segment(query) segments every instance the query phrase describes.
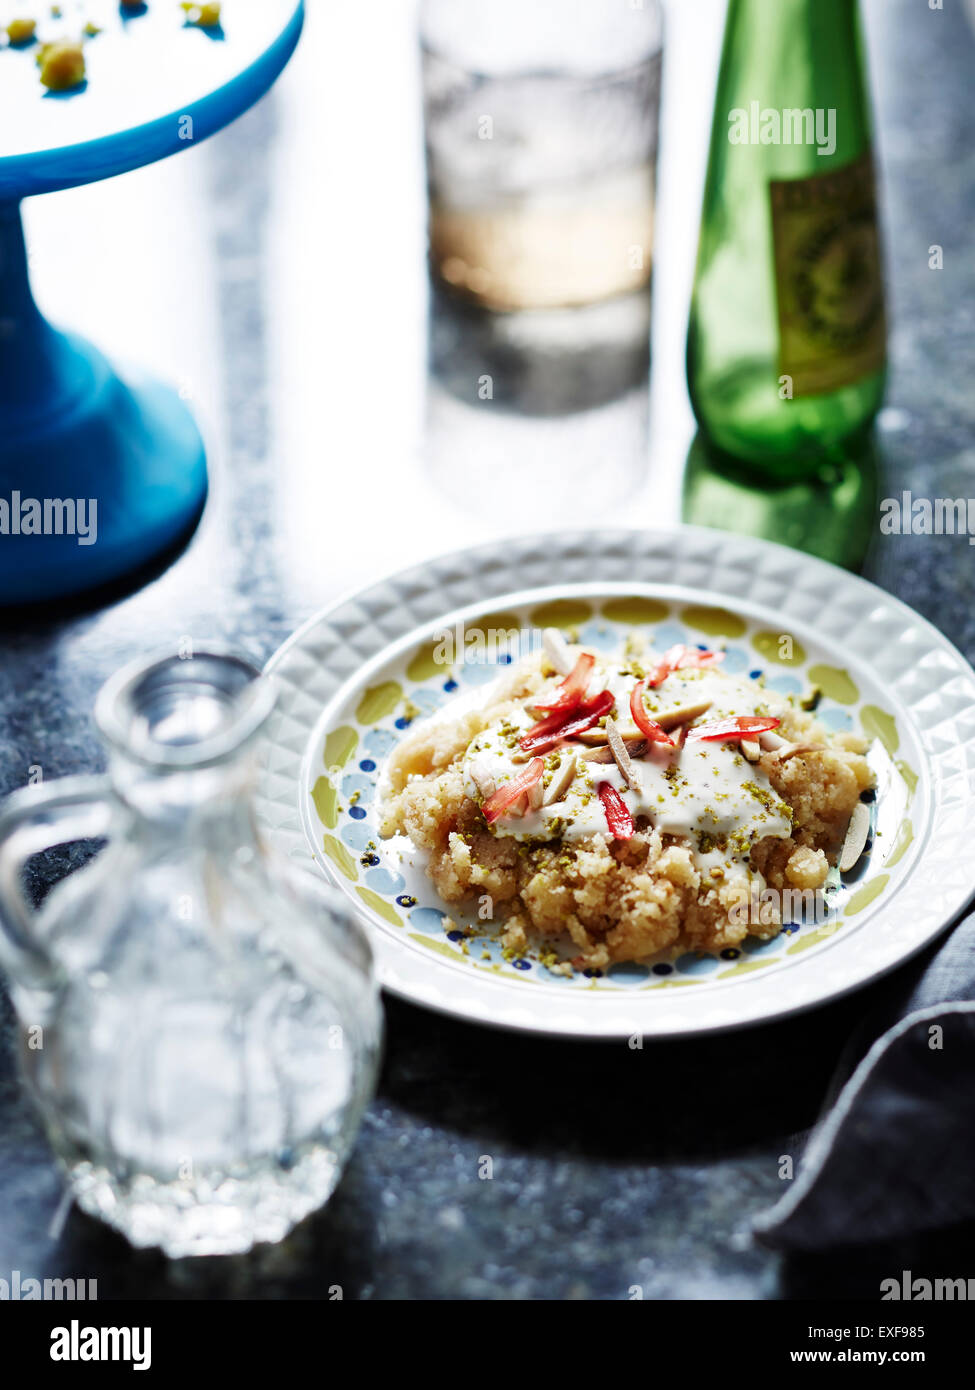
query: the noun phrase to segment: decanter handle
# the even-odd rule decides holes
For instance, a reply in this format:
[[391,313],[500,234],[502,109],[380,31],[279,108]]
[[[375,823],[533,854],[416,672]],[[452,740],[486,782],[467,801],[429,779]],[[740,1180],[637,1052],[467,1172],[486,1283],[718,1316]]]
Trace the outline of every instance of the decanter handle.
[[106,835],[114,816],[114,799],[107,777],[74,776],[22,789],[10,795],[0,806],[0,963],[16,983],[28,988],[44,987],[49,981],[50,967],[47,955],[35,932],[37,914],[24,893],[22,879],[24,866],[32,856],[59,845]]

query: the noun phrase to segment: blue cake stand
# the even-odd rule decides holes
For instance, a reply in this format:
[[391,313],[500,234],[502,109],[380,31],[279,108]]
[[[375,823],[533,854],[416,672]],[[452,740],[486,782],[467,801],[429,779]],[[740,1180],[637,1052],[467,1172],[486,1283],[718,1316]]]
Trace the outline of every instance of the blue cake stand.
[[38,16],[38,42],[77,37],[88,20],[102,30],[85,42],[86,83],[64,94],[48,93],[38,80],[37,44],[0,50],[0,606],[62,598],[107,584],[147,564],[190,532],[202,511],[208,486],[204,446],[193,418],[174,388],[145,376],[116,370],[90,342],[52,327],[39,312],[30,292],[19,200],[106,178],[177,153],[214,133],[251,107],[272,85],[296,47],[304,17],[301,0],[223,0],[220,27],[205,30],[189,25],[177,0],[152,0],[137,9],[108,0],[64,0],[56,20],[49,5],[22,7]]

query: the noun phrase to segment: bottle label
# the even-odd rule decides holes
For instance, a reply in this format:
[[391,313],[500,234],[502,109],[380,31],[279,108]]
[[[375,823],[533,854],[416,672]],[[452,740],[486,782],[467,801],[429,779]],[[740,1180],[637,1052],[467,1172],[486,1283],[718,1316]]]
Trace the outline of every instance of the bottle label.
[[793,397],[819,394],[853,384],[884,366],[886,326],[873,164],[870,150],[850,165],[806,178],[769,181],[779,333],[779,375],[791,377]]

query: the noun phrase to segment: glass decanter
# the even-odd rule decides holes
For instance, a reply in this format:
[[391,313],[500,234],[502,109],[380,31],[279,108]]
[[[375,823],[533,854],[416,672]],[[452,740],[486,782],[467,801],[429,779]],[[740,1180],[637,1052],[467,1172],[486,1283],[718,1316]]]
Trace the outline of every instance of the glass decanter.
[[[170,655],[140,661],[114,675],[98,696],[95,718],[109,750],[109,776],[69,778],[16,792],[0,810],[0,956],[8,971],[21,1028],[23,1070],[80,1207],[117,1228],[136,1246],[158,1245],[170,1256],[240,1252],[261,1241],[274,1241],[328,1199],[337,1182],[375,1080],[383,1024],[368,943],[350,910],[332,890],[269,851],[256,826],[251,799],[257,737],[273,708],[274,686],[248,662],[225,650],[212,649],[185,659]],[[20,886],[25,861],[48,847],[89,838],[106,838],[107,848],[56,886],[35,913]]]

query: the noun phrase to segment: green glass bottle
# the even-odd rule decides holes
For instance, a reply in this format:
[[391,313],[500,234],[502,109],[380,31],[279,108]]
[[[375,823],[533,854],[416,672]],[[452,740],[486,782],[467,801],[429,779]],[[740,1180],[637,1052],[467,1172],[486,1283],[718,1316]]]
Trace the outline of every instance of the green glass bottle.
[[723,452],[780,478],[807,474],[866,429],[880,405],[884,388],[886,336],[883,282],[869,110],[857,0],[730,0],[717,90],[688,337],[687,366],[691,403],[706,440]]

